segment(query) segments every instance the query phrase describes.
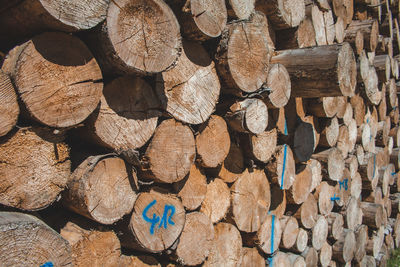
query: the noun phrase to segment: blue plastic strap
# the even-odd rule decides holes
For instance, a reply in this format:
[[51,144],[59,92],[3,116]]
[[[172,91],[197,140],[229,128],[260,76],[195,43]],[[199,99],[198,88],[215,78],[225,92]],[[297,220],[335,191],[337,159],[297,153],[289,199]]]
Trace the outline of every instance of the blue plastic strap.
[[287,146],[285,143],[284,148],[284,154],[283,165],[282,170],[281,181],[281,185],[280,189],[283,189],[284,176],[285,172],[286,164],[287,148]]

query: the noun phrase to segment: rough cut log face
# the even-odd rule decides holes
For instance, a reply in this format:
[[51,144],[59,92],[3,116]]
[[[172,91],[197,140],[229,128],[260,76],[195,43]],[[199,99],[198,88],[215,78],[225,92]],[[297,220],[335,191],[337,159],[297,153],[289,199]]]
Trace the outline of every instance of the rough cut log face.
[[[212,37],[217,37],[221,35],[223,29],[225,28],[227,20],[227,14],[226,5],[224,0],[217,0],[219,1],[211,0],[190,0],[190,7],[192,16],[195,23],[198,28],[201,32],[207,36]],[[184,28],[186,26],[180,25]]]
[[242,20],[244,19],[248,19],[253,12],[254,12],[255,4],[256,0],[229,0],[229,4],[233,10],[237,18]]
[[200,44],[184,41],[182,53],[177,62],[175,67],[157,76],[157,88],[160,94],[164,94],[166,97],[160,97],[167,111],[178,120],[192,124],[199,124],[205,122],[214,110],[220,93],[220,83],[213,63],[209,57],[206,51]]
[[305,5],[304,0],[275,0],[271,1],[265,0],[258,0],[257,5],[257,9],[262,10],[268,17],[271,21],[275,29],[284,29],[296,27],[299,25],[305,16]]
[[214,226],[214,239],[212,248],[208,257],[203,266],[207,267],[220,266],[239,266],[241,262],[242,254],[242,239],[240,233],[237,228],[233,225],[228,223],[219,223]]
[[181,43],[180,28],[177,20],[171,9],[161,0],[153,0],[149,1],[139,0],[122,0],[117,2],[111,0],[108,10],[106,24],[102,26],[107,28],[109,41],[113,47],[114,54],[129,72],[152,73],[164,71],[174,64],[178,57],[181,49]]
[[243,247],[242,250],[242,259],[241,266],[246,267],[265,267],[265,260],[263,256],[258,252],[257,248],[254,247],[254,248]]
[[250,141],[250,147],[252,156],[257,160],[265,163],[269,161],[273,154],[275,150],[277,143],[277,131],[275,128],[270,131],[267,131],[258,135],[253,135],[249,136]]
[[223,34],[217,53],[216,59],[218,60],[217,69],[227,88],[231,88],[248,93],[253,92],[261,88],[267,78],[269,61],[273,51],[268,31],[268,23],[266,17],[260,13],[255,13],[249,21],[239,21],[228,24],[226,29]]
[[192,266],[200,264],[206,259],[210,252],[212,248],[214,237],[214,230],[213,225],[206,215],[200,212],[194,212],[186,215],[186,219],[184,227],[177,246],[176,253],[178,257],[178,261],[185,265],[189,265]]
[[357,70],[355,57],[351,46],[347,43],[343,43],[334,45],[290,50],[277,51],[271,60],[271,63],[280,63],[284,65],[290,74],[292,85],[292,95],[298,97],[307,97],[344,96],[351,96],[355,93]]
[[231,189],[232,207],[234,219],[239,230],[247,232],[256,232],[265,219],[271,203],[271,195],[269,182],[263,170],[256,170],[250,173],[245,171],[233,185]]
[[181,183],[185,182],[183,186],[180,190],[178,194],[182,201],[182,203],[187,210],[196,210],[202,203],[205,197],[207,189],[207,178],[199,168],[194,163],[191,168],[187,179],[180,182]]
[[153,252],[160,252],[172,246],[181,233],[185,223],[185,211],[179,199],[171,195],[167,195],[152,191],[149,193],[141,193],[138,197],[135,203],[131,219],[130,220],[129,227],[135,237],[137,242],[146,250]]
[[156,110],[159,106],[156,96],[151,87],[142,79],[129,76],[124,76],[116,79],[105,86],[99,110],[90,117],[87,124],[89,133],[99,144],[117,151],[140,148],[150,139],[156,129],[158,117],[162,113]]
[[172,183],[182,180],[188,173],[195,158],[195,142],[193,134],[190,128],[172,119],[161,122],[156,131],[146,151],[143,161],[143,171],[144,176],[165,183]]
[[268,95],[268,99],[272,106],[276,108],[280,108],[286,106],[290,98],[291,92],[291,83],[289,74],[286,69],[282,64],[273,64],[270,69],[268,73],[267,82],[267,87],[271,89],[271,93]]
[[53,266],[73,266],[71,252],[71,248],[67,241],[62,238],[59,234],[37,218],[27,214],[11,212],[0,212],[0,261],[3,266],[21,266],[22,263],[25,266],[41,266],[46,263],[52,263]]
[[[283,229],[282,228],[278,219],[273,216],[275,215],[268,215],[263,223],[260,227],[257,233],[257,235],[258,243],[257,243],[261,250],[268,254],[272,254],[277,250],[278,250],[281,239]],[[271,238],[273,234],[274,238]]]
[[19,108],[17,100],[17,96],[14,88],[8,75],[4,73],[0,70],[0,102],[2,103],[0,107],[0,136],[4,136],[14,127],[17,122],[18,117],[19,113]]
[[16,87],[18,93],[30,114],[39,122],[52,127],[69,127],[80,123],[91,114],[99,103],[103,87],[101,71],[95,59],[85,44],[76,37],[62,33],[51,32],[39,35],[11,52],[2,67],[5,72],[9,73]]
[[78,166],[72,174],[68,182],[68,189],[63,196],[65,205],[72,210],[89,218],[104,224],[111,224],[119,220],[125,215],[131,212],[136,198],[136,194],[132,189],[127,171],[127,167],[122,159],[118,158],[110,158],[103,156],[94,156],[88,158]]
[[54,202],[57,198],[60,192],[65,188],[70,172],[69,147],[60,140],[47,138],[45,130],[38,128],[21,129],[1,141],[0,152],[0,157],[2,160],[0,164],[0,203],[4,205],[26,210],[37,210],[45,208]]
[[213,181],[212,181],[207,185],[207,189],[206,193],[205,198],[200,209],[200,211],[207,215],[210,219],[212,223],[216,223],[224,218],[228,211],[231,204],[231,198],[230,191],[226,183],[221,180],[217,178]]

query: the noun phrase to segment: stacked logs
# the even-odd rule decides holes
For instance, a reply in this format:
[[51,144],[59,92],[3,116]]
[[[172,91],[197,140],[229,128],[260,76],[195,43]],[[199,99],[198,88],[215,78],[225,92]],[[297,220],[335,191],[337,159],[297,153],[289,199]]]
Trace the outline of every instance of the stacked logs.
[[400,138],[398,96],[400,34],[399,29],[400,1],[356,0],[201,0],[130,0],[108,1],[104,0],[66,1],[27,0],[10,2],[0,0],[0,100],[0,209],[0,261],[6,265],[67,266],[308,266],[385,266],[391,251],[400,246],[400,190],[398,174],[400,167]]

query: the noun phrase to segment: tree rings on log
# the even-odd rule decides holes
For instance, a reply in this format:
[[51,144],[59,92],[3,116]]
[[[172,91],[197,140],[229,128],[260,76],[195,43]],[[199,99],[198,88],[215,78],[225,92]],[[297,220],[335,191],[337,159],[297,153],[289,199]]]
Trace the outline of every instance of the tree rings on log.
[[51,263],[52,266],[73,266],[72,261],[71,248],[67,241],[63,239],[60,235],[44,223],[35,217],[27,214],[12,212],[0,212],[0,261],[3,266],[21,266],[22,263],[25,266],[42,266],[47,263]]
[[193,134],[190,128],[172,119],[164,121],[158,126],[142,160],[142,172],[144,177],[164,183],[172,183],[182,180],[188,173],[195,159],[195,142]]
[[202,170],[195,165],[197,164],[193,164],[191,168],[187,179],[183,180],[177,183],[184,183],[183,187],[180,190],[178,194],[182,201],[183,206],[188,210],[196,210],[202,203],[205,198],[207,189],[207,178],[205,174],[201,171]]
[[270,92],[265,100],[269,108],[280,108],[284,107],[288,103],[291,93],[291,83],[289,74],[286,69],[282,64],[271,64],[268,74],[266,85]]
[[205,198],[199,211],[207,215],[210,219],[212,223],[216,223],[223,219],[227,213],[229,208],[231,204],[231,197],[229,188],[223,180],[217,178],[212,181],[207,185],[207,189]]
[[232,186],[231,189],[232,206],[233,218],[239,230],[246,232],[256,232],[264,220],[270,207],[271,197],[269,182],[263,170],[254,170],[254,172],[245,171]]
[[99,103],[103,87],[101,71],[95,59],[84,43],[74,36],[57,32],[49,32],[41,34],[24,44],[13,49],[6,59],[2,68],[4,72],[9,74],[23,103],[31,116],[42,124],[58,128],[73,126],[82,122],[93,112]]
[[304,0],[271,0],[273,1],[266,0],[258,1],[256,8],[258,10],[262,10],[268,17],[272,24],[275,29],[284,29],[296,27],[301,23],[305,16],[305,4]]
[[63,137],[51,136],[47,131],[42,128],[29,128],[25,129],[20,129],[11,135],[1,141],[0,152],[0,156],[1,160],[0,165],[0,203],[4,205],[26,210],[39,210],[47,207],[55,201],[61,192],[66,186],[70,171],[69,148],[66,144],[62,142]]
[[161,96],[162,105],[166,107],[166,111],[170,113],[176,119],[189,124],[199,124],[206,121],[214,110],[220,94],[220,83],[215,69],[214,62],[210,59],[206,50],[199,44],[193,42],[183,41],[183,50],[174,68],[166,71],[157,76],[157,90]]
[[4,73],[0,69],[0,101],[2,104],[0,107],[0,136],[4,136],[16,125],[20,109],[17,100],[17,96],[14,88],[8,75]]
[[136,200],[129,226],[139,245],[144,249],[153,253],[162,251],[172,246],[179,236],[180,236],[185,224],[185,211],[179,199],[173,196],[159,193],[155,191],[151,191],[150,193],[141,193]]

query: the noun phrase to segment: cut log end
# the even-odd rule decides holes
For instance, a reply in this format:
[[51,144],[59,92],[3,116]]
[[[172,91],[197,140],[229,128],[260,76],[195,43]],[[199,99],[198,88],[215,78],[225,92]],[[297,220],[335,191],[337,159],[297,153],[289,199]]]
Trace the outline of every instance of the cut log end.
[[290,97],[291,91],[291,85],[290,78],[289,74],[286,69],[282,64],[273,64],[270,69],[268,75],[267,82],[267,86],[271,91],[268,97],[269,102],[270,102],[272,107],[276,108],[280,108],[285,106],[288,102]]
[[339,85],[341,91],[344,96],[353,96],[355,91],[356,83],[357,70],[355,57],[353,51],[351,47],[348,43],[345,43],[340,50],[338,57],[337,65],[337,69]]
[[19,108],[17,100],[17,96],[14,88],[8,75],[4,73],[0,70],[0,101],[2,104],[0,107],[0,136],[4,136],[14,127],[17,122],[18,117],[19,113]]

